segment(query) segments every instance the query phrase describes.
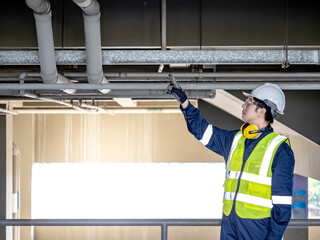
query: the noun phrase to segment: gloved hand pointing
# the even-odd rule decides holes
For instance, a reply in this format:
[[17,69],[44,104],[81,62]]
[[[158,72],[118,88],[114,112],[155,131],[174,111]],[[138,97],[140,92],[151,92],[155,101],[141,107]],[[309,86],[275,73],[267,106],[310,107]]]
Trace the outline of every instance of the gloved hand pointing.
[[167,87],[167,94],[172,94],[179,102],[181,104],[183,103],[188,99],[185,93],[180,86],[176,81],[172,75],[170,74],[169,73],[169,77],[172,83],[170,83]]

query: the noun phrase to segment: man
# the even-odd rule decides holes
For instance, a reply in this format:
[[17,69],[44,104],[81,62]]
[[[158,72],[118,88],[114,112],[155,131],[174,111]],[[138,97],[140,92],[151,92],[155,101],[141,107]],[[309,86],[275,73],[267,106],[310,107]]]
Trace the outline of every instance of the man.
[[223,213],[220,240],[238,240],[281,240],[291,217],[291,208],[293,184],[294,156],[288,139],[274,132],[270,124],[279,113],[283,114],[285,103],[285,96],[281,89],[275,84],[267,83],[253,90],[250,94],[244,93],[247,98],[242,107],[242,118],[245,123],[240,130],[230,131],[220,129],[208,123],[200,114],[200,110],[196,108],[189,102],[185,93],[178,85],[168,84],[168,93],[172,94],[181,104],[181,109],[184,115],[189,131],[209,149],[224,157],[226,164],[226,177],[224,185],[225,190],[223,202]]

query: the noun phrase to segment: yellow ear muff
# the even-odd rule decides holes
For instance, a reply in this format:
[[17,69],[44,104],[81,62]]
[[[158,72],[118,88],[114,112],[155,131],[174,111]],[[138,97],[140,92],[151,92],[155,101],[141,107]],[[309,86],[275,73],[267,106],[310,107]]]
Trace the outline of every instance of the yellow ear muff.
[[251,139],[255,137],[258,133],[250,133],[250,131],[257,130],[259,130],[259,127],[257,125],[253,124],[244,123],[241,127],[240,129],[243,136],[249,139]]

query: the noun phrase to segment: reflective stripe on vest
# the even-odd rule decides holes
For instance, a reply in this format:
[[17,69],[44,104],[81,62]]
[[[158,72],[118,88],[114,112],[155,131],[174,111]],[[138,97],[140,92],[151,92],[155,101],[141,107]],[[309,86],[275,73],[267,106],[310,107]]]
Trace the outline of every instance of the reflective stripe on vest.
[[[270,208],[272,208],[272,201],[267,199],[254,196],[240,193],[238,193],[237,196],[237,201],[239,201],[246,202],[251,204],[260,206]],[[225,193],[224,194],[224,198],[227,200],[234,200],[235,194],[235,192],[227,192]]]
[[[246,173],[248,172],[243,172],[241,178],[241,179],[249,181],[254,182],[271,186],[271,182],[272,178],[270,177],[260,177],[254,174]],[[239,171],[230,171],[229,174],[229,178],[232,179],[238,179],[240,175],[241,172]]]
[[229,173],[230,175],[230,170],[231,158],[235,150],[242,135],[241,132],[238,132],[234,138],[230,151],[230,153],[228,159],[226,171],[226,178],[228,178]]
[[[276,149],[286,138],[275,133],[271,133],[261,139],[245,163],[242,174],[241,173],[241,167],[243,159],[244,145],[245,139],[239,131],[234,138],[230,151],[226,168],[226,175],[224,201],[224,205],[223,212],[228,216],[232,208],[234,198],[236,195],[236,211],[239,216],[245,218],[259,218],[270,217],[273,204],[288,204],[291,200],[290,196],[271,196],[271,190],[272,174],[270,169]],[[238,193],[235,192],[239,183]],[[240,177],[242,178],[238,181]]]

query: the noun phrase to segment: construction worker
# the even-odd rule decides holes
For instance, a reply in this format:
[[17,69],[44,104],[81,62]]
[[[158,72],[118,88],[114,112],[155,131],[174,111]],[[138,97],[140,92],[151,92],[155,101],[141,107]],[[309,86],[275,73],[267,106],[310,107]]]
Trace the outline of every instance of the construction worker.
[[266,83],[256,88],[250,93],[243,93],[247,98],[242,107],[242,118],[245,123],[240,130],[227,131],[210,124],[200,115],[200,110],[194,107],[188,100],[187,96],[180,86],[172,83],[168,85],[168,93],[173,95],[180,103],[189,131],[205,146],[216,153],[224,157],[226,165],[226,173],[224,186],[223,211],[220,239],[225,240],[237,239],[242,240],[281,240],[291,217],[291,208],[293,185],[294,156],[288,139],[274,132],[271,125],[278,114],[283,114],[285,106],[285,96],[282,90],[275,84]]

